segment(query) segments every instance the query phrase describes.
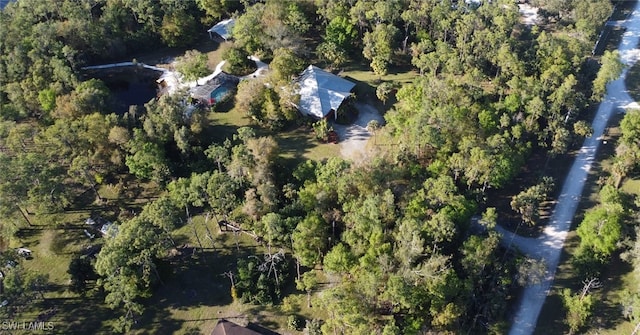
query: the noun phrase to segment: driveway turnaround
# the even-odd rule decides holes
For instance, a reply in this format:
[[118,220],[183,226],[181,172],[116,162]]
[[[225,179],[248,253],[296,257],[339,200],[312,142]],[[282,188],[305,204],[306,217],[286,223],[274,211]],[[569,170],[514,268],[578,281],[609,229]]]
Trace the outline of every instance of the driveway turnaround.
[[355,107],[358,111],[358,117],[351,125],[341,125],[337,123],[333,125],[334,130],[338,133],[341,152],[343,158],[357,162],[365,158],[366,154],[366,145],[372,134],[367,128],[370,121],[375,120],[381,125],[384,124],[384,119],[376,109],[376,108],[369,104],[365,103],[356,103]]

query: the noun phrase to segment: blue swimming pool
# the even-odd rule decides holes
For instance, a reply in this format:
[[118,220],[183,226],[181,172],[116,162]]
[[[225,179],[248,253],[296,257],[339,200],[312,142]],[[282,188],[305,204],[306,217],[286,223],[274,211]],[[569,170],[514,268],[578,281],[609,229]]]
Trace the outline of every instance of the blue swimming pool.
[[230,93],[231,89],[232,88],[224,85],[223,85],[211,92],[211,103],[216,103],[222,100]]

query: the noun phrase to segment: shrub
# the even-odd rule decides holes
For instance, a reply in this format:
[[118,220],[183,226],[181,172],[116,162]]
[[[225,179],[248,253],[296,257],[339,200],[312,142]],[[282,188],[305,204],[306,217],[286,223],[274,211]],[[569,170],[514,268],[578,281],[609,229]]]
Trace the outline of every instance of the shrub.
[[185,79],[189,80],[193,80],[207,75],[211,72],[207,66],[208,56],[196,50],[190,50],[186,52],[184,56],[178,57],[176,60],[176,70],[184,75]]
[[222,53],[222,57],[226,62],[225,66],[227,72],[237,75],[247,75],[255,71],[256,67],[255,62],[249,59],[249,54],[243,49],[239,47],[234,44],[225,49]]
[[354,99],[350,97],[350,98],[343,102],[336,112],[337,114],[336,123],[344,125],[352,123],[357,117],[359,111],[355,107],[354,103]]
[[389,82],[382,82],[376,89],[376,95],[380,101],[384,104],[385,104],[395,88],[393,83]]
[[313,126],[314,132],[317,139],[323,142],[325,142],[328,140],[329,134],[332,130],[332,129],[329,125],[326,119],[321,119],[321,120],[314,123]]
[[322,325],[321,320],[317,319],[313,319],[311,320],[306,320],[306,325],[304,329],[304,334],[307,335],[322,335],[321,326]]
[[287,328],[290,330],[294,330],[298,331],[302,330],[305,320],[301,317],[298,315],[292,314],[294,315],[289,315],[287,319]]

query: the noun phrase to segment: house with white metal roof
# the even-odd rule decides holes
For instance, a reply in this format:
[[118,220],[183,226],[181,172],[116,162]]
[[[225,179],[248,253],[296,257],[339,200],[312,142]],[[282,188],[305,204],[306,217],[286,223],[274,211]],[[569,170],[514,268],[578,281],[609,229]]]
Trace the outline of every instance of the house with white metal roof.
[[215,35],[219,36],[225,41],[229,40],[232,36],[232,32],[235,21],[234,19],[227,19],[217,23],[211,28],[208,31],[211,39],[214,39]]
[[297,80],[300,98],[298,105],[298,109],[302,113],[318,119],[326,118],[333,113],[334,118],[337,118],[336,112],[341,105],[347,98],[351,96],[355,83],[311,65],[305,69]]

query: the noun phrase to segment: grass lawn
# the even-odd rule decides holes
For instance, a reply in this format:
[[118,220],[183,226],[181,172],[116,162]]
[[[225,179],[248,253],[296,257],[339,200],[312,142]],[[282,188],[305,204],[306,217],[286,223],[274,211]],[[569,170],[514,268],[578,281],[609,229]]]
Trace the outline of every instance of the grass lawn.
[[[22,264],[27,268],[48,275],[51,282],[62,283],[68,280],[67,271],[70,255],[77,253],[91,243],[83,231],[84,220],[88,217],[88,211],[76,211],[68,214],[42,215],[30,215],[29,217],[33,225],[20,230],[15,237],[11,240],[10,247],[14,248],[23,247],[32,250],[33,257],[24,260]],[[59,294],[66,296],[64,292],[56,291],[54,296]]]
[[394,95],[388,100],[384,106],[377,98],[376,93],[376,89],[378,85],[384,82],[392,82],[396,84],[399,89],[403,84],[411,83],[420,74],[416,71],[411,69],[399,68],[398,69],[392,68],[387,75],[380,77],[374,73],[367,66],[360,66],[353,69],[348,69],[341,72],[341,76],[356,82],[355,92],[356,91],[359,99],[375,105],[379,111],[387,111],[395,102]]
[[226,42],[219,43],[214,41],[204,42],[205,46],[210,44],[213,46],[206,48],[201,52],[207,52],[208,60],[207,64],[209,68],[213,71],[216,67],[222,60],[222,53],[225,48],[225,45],[230,44],[230,42]]
[[377,87],[378,84],[382,82],[392,82],[402,85],[400,84],[410,83],[419,75],[417,71],[412,70],[404,72],[393,72],[386,75],[380,77],[370,70],[361,69],[357,70],[342,71],[342,75],[345,77],[354,79]]
[[211,112],[209,115],[209,121],[211,125],[209,131],[212,140],[221,143],[228,138],[232,138],[234,134],[237,134],[237,129],[241,127],[251,126],[249,118],[233,109],[223,112]]
[[331,143],[320,143],[315,137],[312,130],[301,127],[296,129],[279,134],[276,138],[281,151],[281,157],[287,159],[293,159],[297,161],[302,161],[307,159],[319,161],[321,160],[340,155],[340,145]]
[[[256,306],[232,301],[230,290],[230,281],[223,273],[234,269],[237,260],[252,255],[262,256],[266,249],[246,234],[219,231],[214,216],[207,221],[203,215],[194,216],[192,223],[181,227],[173,232],[173,238],[181,251],[181,255],[171,258],[168,264],[159,267],[164,281],[145,304],[146,308],[132,334],[193,334],[210,333],[220,318],[226,318],[243,325],[252,322],[272,330],[293,332],[286,330],[287,315],[296,314],[307,318],[318,317],[321,312],[306,307],[306,294],[296,292],[293,282],[286,290],[290,293],[283,304],[272,306]],[[80,253],[88,246],[102,243],[101,237],[91,240],[83,234],[87,226],[84,221],[95,209],[69,211],[64,214],[31,216],[33,227],[21,230],[17,237],[12,240],[11,248],[22,246],[33,250],[33,258],[21,261],[26,268],[49,276],[49,284],[44,294],[45,300],[39,299],[24,309],[20,316],[21,320],[34,320],[47,311],[55,311],[48,320],[54,323],[54,334],[112,334],[111,322],[120,315],[104,305],[103,298],[95,291],[89,291],[85,297],[68,291],[67,285],[69,278],[66,272],[72,256]],[[325,278],[319,278],[322,285]]]
[[640,196],[640,178],[635,178],[637,179],[628,179],[623,182],[621,186],[622,191],[626,193],[631,194],[638,196]]
[[32,250],[32,257],[21,261],[21,265],[27,269],[48,276],[48,283],[44,291],[44,300],[34,299],[19,315],[19,320],[32,321],[43,316],[47,312],[51,312],[51,316],[47,317],[46,321],[52,322],[54,327],[52,334],[111,334],[112,330],[104,320],[109,320],[116,317],[113,312],[104,305],[103,298],[91,291],[84,297],[72,292],[67,289],[69,278],[67,271],[70,260],[74,255],[79,254],[88,246],[102,243],[100,238],[91,240],[83,233],[87,227],[83,222],[91,213],[90,209],[84,210],[72,210],[65,213],[50,215],[29,215],[33,225],[20,231],[11,241],[10,248],[25,247]]
[[[628,288],[637,288],[639,284],[631,272],[631,266],[618,258],[618,255],[614,255],[615,259],[613,259],[610,265],[603,275],[603,288],[595,292],[598,303],[593,313],[592,330],[597,330],[599,334],[613,335],[620,334],[631,334],[636,324],[623,317],[621,307],[621,302],[629,295]],[[635,289],[630,290],[635,292]]]
[[[141,320],[142,328],[135,330],[135,334],[204,334],[212,331],[219,319],[225,318],[240,324],[255,323],[272,330],[286,331],[287,316],[294,313],[309,318],[319,313],[306,307],[306,294],[294,293],[293,283],[287,290],[291,293],[282,304],[274,306],[259,306],[239,303],[232,300],[230,279],[223,273],[233,270],[238,259],[254,255],[260,256],[267,250],[245,234],[236,234],[230,231],[220,231],[213,217],[208,220],[202,214],[193,218],[192,224],[185,225],[174,231],[174,238],[178,245],[187,245],[182,249],[182,254],[171,261],[172,272],[147,303],[148,308]],[[209,240],[206,226],[212,236]],[[199,247],[198,238],[202,244],[202,252]]]
[[[328,143],[321,143],[315,138],[312,130],[302,127],[273,133],[254,127],[258,136],[265,136],[269,135],[274,136],[281,150],[281,158],[286,161],[292,160],[299,162],[309,159],[316,160],[320,160],[339,155],[340,151],[339,145]],[[226,138],[230,138],[237,133],[238,128],[247,126],[251,126],[250,119],[232,108],[229,112],[214,112],[210,113],[209,120],[211,124],[210,130],[212,139],[221,144]]]
[[629,70],[627,77],[625,81],[628,91],[631,97],[636,101],[640,101],[640,63],[636,63],[636,64],[632,66]]

